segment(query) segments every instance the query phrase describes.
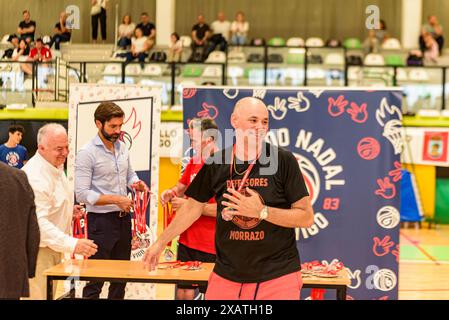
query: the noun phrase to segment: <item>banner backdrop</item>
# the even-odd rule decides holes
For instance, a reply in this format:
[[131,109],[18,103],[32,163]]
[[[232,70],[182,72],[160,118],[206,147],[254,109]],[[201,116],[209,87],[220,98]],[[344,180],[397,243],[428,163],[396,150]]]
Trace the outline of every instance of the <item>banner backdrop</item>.
[[[132,168],[137,174],[150,188],[152,193],[147,213],[147,229],[145,236],[148,245],[156,239],[158,211],[157,202],[159,171],[160,119],[161,112],[160,89],[136,86],[122,85],[77,84],[70,87],[69,115],[69,134],[70,154],[68,160],[68,179],[74,187],[74,165],[77,151],[96,136],[98,132],[94,120],[94,112],[100,103],[106,101],[112,101],[121,107],[125,113],[124,123],[122,127],[122,135],[121,140],[125,142],[129,150]],[[154,285],[149,284],[127,283],[125,299],[155,299]],[[130,260],[141,260],[146,249],[142,247],[132,251]],[[107,297],[107,284],[104,285],[101,298]],[[77,296],[81,295],[81,286],[77,286]]]
[[[268,108],[270,117],[270,132],[267,137],[268,142],[288,149],[296,156],[310,193],[315,213],[315,224],[311,227],[297,230],[297,244],[302,262],[318,260],[330,263],[335,259],[342,261],[351,275],[351,283],[347,298],[360,299],[398,299],[398,282],[400,185],[401,173],[400,154],[402,150],[401,92],[396,89],[369,90],[302,88],[271,88],[191,87],[183,90],[184,129],[193,117],[209,117],[215,119],[223,137],[225,129],[231,129],[230,118],[234,106],[239,99],[250,96],[256,97],[264,101]],[[328,289],[325,298],[334,299],[336,293]],[[220,147],[228,147],[233,143],[228,138]],[[301,298],[307,298],[310,294],[309,290],[303,290]],[[185,142],[184,149],[190,147]]]

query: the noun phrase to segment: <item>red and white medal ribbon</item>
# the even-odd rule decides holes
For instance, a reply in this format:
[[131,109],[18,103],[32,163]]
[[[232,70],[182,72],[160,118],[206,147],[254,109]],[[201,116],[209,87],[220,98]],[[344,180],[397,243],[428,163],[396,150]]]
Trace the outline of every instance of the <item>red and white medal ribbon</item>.
[[176,260],[176,261],[165,262],[161,263],[158,265],[158,269],[170,269],[181,268],[185,270],[193,271],[202,269],[201,268],[202,262],[200,261],[191,261],[181,262],[180,260]]
[[147,243],[142,243],[145,239],[145,234],[147,230],[146,214],[148,206],[150,200],[150,196],[152,192],[148,189],[142,191],[138,190],[134,185],[132,188],[133,212],[133,220],[134,218],[132,234],[133,249],[141,248],[142,246],[147,247]]
[[337,260],[332,261],[331,264],[323,264],[317,260],[301,264],[301,271],[303,275],[308,275],[320,277],[338,277],[339,272],[344,268],[343,263]]
[[[175,211],[174,211],[170,202],[168,202],[164,205],[163,210],[163,229],[164,231],[173,220],[175,215]],[[167,245],[164,253],[165,259],[169,261],[173,259],[174,258],[174,254],[171,249],[172,240]],[[176,197],[176,193],[172,190],[170,191],[172,192],[174,197]]]
[[[87,239],[88,237],[88,224],[87,213],[85,212],[80,216],[76,217],[73,222],[73,237],[77,239]],[[73,252],[71,258],[75,260],[75,256]],[[84,259],[87,259],[86,255],[85,257],[84,255]]]

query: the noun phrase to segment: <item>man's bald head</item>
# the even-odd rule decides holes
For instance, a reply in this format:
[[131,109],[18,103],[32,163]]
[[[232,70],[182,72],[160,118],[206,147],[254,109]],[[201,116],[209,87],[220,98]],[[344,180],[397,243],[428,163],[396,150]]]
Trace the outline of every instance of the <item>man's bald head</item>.
[[269,117],[267,108],[263,101],[252,97],[247,97],[239,100],[236,104],[231,117],[231,123],[236,132],[237,143],[242,143],[246,145],[251,145],[255,147],[259,145],[263,141],[268,130],[268,125]]
[[251,113],[255,113],[266,114],[268,117],[268,111],[266,106],[263,101],[259,99],[251,97],[247,97],[240,99],[236,104],[232,114],[238,117],[244,116],[246,114]]

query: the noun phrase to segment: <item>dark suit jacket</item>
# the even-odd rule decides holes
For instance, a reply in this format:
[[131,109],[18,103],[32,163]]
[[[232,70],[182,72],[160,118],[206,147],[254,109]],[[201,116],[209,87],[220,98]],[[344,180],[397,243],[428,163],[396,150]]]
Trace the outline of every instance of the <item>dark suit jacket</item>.
[[28,279],[35,276],[37,256],[39,248],[40,236],[39,227],[37,221],[36,211],[33,191],[24,172],[18,169],[10,167],[0,162],[0,299],[15,299],[29,296],[29,284]]

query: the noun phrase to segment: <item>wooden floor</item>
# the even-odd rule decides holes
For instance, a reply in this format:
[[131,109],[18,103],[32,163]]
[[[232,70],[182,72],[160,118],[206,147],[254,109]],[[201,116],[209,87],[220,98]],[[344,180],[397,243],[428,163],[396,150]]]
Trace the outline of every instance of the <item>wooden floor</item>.
[[[449,225],[439,225],[428,230],[427,225],[423,225],[421,229],[407,228],[402,228],[400,232],[400,251],[399,274],[399,300],[449,300]],[[174,293],[174,286],[170,285],[159,285],[157,290],[156,299],[173,299]]]
[[399,300],[425,300],[429,299],[436,300],[449,300],[449,226],[439,225],[433,229],[428,229],[424,227],[420,229],[401,229],[400,246],[399,281]]

